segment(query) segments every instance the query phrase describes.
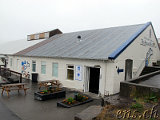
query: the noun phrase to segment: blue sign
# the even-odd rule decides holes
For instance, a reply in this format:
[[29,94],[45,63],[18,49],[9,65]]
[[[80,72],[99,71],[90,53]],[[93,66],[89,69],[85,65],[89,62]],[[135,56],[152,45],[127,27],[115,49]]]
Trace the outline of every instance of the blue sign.
[[117,71],[118,75],[119,73],[125,71],[123,69],[119,69],[119,67],[118,67]]

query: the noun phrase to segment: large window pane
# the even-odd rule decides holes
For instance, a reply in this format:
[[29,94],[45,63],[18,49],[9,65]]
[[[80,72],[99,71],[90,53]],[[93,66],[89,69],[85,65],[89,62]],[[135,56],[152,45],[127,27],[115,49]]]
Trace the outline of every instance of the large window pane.
[[57,77],[58,77],[58,63],[53,63],[52,66],[52,76]]
[[46,74],[46,63],[47,62],[43,61],[41,63],[41,74]]
[[11,57],[10,60],[10,66],[12,66],[13,61]]
[[36,61],[32,61],[32,72],[36,72]]

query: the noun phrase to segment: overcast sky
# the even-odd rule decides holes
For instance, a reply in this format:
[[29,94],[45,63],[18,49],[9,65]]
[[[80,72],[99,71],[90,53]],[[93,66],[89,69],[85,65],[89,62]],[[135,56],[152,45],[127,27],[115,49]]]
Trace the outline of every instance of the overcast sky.
[[0,0],[0,43],[7,41],[19,40],[20,39],[26,39],[27,35],[30,34],[39,32],[52,30],[58,28],[64,33],[76,31],[104,28],[118,26],[136,24],[147,23],[145,22],[151,21],[155,30],[157,37],[160,37],[160,0]]

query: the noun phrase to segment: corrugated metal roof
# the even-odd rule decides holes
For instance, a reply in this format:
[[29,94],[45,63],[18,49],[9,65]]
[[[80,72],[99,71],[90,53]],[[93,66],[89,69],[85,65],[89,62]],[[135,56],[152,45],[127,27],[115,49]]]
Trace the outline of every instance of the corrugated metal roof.
[[[138,31],[143,28],[145,24],[137,24],[139,25],[122,26],[118,27],[114,27],[102,29],[84,31],[69,33],[67,33],[56,35],[48,39],[49,42],[28,52],[25,52],[25,54],[15,54],[17,55],[36,56],[45,57],[49,57],[68,58],[89,59],[106,60],[107,60],[109,55],[119,48],[122,45],[132,36]],[[81,36],[81,39],[80,39],[76,37]]]
[[[43,40],[43,41],[33,45],[27,48],[20,51],[14,54],[17,55],[22,54],[20,55],[25,54],[26,54],[26,53],[31,51],[39,47],[40,47],[49,42],[53,40]],[[36,41],[38,41],[37,39]],[[30,42],[29,40],[28,42]],[[31,42],[33,42],[32,40]],[[34,41],[35,41],[35,40],[34,39]]]

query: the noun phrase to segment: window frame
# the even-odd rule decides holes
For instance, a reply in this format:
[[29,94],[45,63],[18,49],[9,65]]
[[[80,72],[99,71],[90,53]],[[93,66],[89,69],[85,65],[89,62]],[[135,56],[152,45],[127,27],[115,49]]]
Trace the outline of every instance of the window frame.
[[[75,66],[72,64],[67,64],[66,69],[66,79],[69,80],[73,81],[75,78]],[[73,70],[73,79],[69,79],[68,74],[68,70]],[[69,66],[72,66],[74,68],[69,68]]]

